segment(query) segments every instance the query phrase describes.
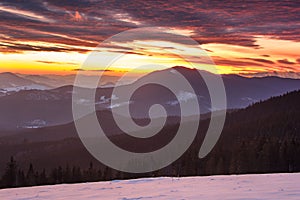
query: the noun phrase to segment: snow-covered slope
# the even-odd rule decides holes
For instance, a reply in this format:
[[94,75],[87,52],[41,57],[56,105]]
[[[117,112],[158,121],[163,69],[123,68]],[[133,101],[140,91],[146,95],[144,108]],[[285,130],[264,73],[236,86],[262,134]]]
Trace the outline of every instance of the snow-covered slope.
[[300,199],[300,173],[292,174],[275,174],[253,175],[244,175],[197,177],[179,178],[149,178],[132,180],[91,183],[68,185],[44,186],[38,187],[0,190],[0,199],[6,200],[15,199],[24,199],[28,200],[33,199],[37,200],[42,199],[54,199],[59,200],[66,199],[79,200],[88,199],[92,200],[117,199],[123,200],[158,199],[166,199],[170,200],[179,199],[196,199],[233,199],[238,200],[243,199]]

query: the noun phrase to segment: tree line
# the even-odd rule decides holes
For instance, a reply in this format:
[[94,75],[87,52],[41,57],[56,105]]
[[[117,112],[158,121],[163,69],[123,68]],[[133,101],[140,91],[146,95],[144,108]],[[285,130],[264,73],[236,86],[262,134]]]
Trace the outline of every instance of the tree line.
[[111,178],[111,171],[108,167],[103,171],[94,167],[91,161],[88,169],[81,169],[80,167],[67,165],[63,167],[59,166],[49,171],[48,172],[44,169],[40,171],[35,169],[33,164],[30,164],[27,171],[25,171],[18,167],[17,161],[12,156],[9,162],[8,162],[4,173],[1,179],[0,187],[3,188],[20,187],[31,186],[46,185],[66,183],[73,183],[88,182],[110,180]]

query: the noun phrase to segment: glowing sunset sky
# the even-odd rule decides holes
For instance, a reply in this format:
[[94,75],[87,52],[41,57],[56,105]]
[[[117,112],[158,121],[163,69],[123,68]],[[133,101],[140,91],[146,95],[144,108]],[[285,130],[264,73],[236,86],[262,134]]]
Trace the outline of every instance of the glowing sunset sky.
[[[38,1],[30,0],[22,2],[11,0],[5,0],[0,2],[0,72],[12,72],[32,74],[66,74],[75,73],[87,57],[89,52],[95,48],[100,42],[120,32],[134,28],[155,26],[167,28],[171,30],[190,37],[199,42],[216,64],[219,73],[232,73],[255,76],[275,75],[287,77],[300,78],[300,5],[299,1],[275,1],[256,2],[252,1],[248,3],[233,1],[205,1],[201,2],[181,1],[159,1],[153,2],[141,0],[133,1],[105,1],[85,0],[59,1],[55,0],[49,1]],[[159,48],[151,52],[144,50],[138,51],[129,51],[130,55],[126,59],[126,67],[123,62],[116,66],[116,73],[139,64],[152,63],[159,61],[168,67],[185,64],[173,56],[164,54]],[[124,51],[122,41],[107,51],[111,54]],[[179,42],[171,45],[175,49],[183,44]],[[159,41],[148,41],[145,45],[157,43]]]

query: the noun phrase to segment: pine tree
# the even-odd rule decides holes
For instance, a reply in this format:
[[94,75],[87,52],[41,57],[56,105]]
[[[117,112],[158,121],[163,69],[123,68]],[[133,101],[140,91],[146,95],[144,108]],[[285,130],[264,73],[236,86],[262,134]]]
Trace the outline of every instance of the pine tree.
[[16,187],[17,185],[17,166],[16,162],[12,156],[10,160],[10,161],[7,165],[5,172],[2,178],[2,182],[4,187]]
[[28,186],[33,186],[37,184],[36,175],[36,174],[34,170],[32,163],[30,163],[29,169],[26,176],[26,181]]
[[25,186],[26,185],[26,181],[25,176],[23,170],[18,170],[17,177],[17,186],[20,187]]
[[39,176],[39,182],[38,180],[39,184],[40,185],[44,185],[48,183],[47,174],[46,176],[46,171],[44,168],[43,170]]
[[68,163],[64,171],[63,172],[63,182],[67,183],[71,183],[72,182],[71,175],[71,171],[69,166]]

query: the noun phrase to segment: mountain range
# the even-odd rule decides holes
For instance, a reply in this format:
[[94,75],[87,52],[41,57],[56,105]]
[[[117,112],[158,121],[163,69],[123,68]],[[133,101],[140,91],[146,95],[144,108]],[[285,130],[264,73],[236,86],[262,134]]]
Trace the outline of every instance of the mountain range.
[[[5,91],[9,92],[11,91],[30,90],[34,89],[41,90],[52,89],[69,85],[73,85],[74,81],[76,77],[76,74],[64,75],[57,75],[51,74],[47,75],[34,75],[22,74],[7,72],[3,72],[5,73],[0,73],[0,90],[4,92]],[[119,77],[110,75],[103,75],[100,84],[99,82],[99,87],[104,87],[113,86]],[[83,75],[83,82],[88,82],[98,78],[98,76],[92,75]]]
[[[142,77],[130,84],[118,86],[120,93],[112,95],[114,87],[99,87],[96,92],[95,101],[97,111],[109,110],[113,107],[118,107],[122,109],[122,106],[129,105],[131,117],[143,119],[148,117],[148,111],[151,105],[156,104],[163,105],[168,112],[168,116],[179,116],[180,112],[179,103],[186,105],[188,116],[196,115],[195,109],[189,104],[190,99],[197,98],[200,103],[200,110],[202,114],[223,108],[211,108],[210,98],[206,84],[196,69],[191,69],[178,66],[172,68],[153,72]],[[72,94],[74,86],[69,85],[56,88],[46,85],[50,83],[49,77],[38,76],[29,76],[23,77],[10,73],[2,73],[0,76],[0,95],[0,128],[2,136],[7,133],[5,131],[27,128],[33,128],[62,125],[73,122],[72,109]],[[227,96],[227,109],[234,109],[242,108],[259,101],[265,100],[273,96],[277,96],[295,90],[300,89],[300,80],[275,77],[252,78],[248,78],[236,75],[222,75]],[[151,82],[157,83],[162,80],[173,82],[176,80],[176,73],[180,73],[189,81],[195,92],[194,94],[183,90],[177,93],[178,99],[169,91],[154,84],[145,84]],[[145,85],[137,90],[129,101],[122,101],[122,95],[125,95],[138,85]],[[83,97],[76,103],[89,105],[93,103]],[[213,80],[217,76],[209,72],[201,71]],[[8,92],[5,88],[13,86],[20,89]],[[113,98],[117,103],[110,105]],[[89,90],[89,89],[80,88],[82,92]],[[158,114],[154,117],[158,118],[162,116]],[[37,86],[30,89],[29,86]]]
[[4,73],[0,73],[0,96],[4,96],[6,93],[15,92],[13,91],[27,90],[36,89],[43,90],[51,88],[46,84],[44,83],[38,83],[32,80],[24,78],[13,73],[7,72]]
[[[300,170],[299,150],[300,138],[299,131],[300,127],[299,120],[299,112],[300,90],[271,98],[265,101],[259,102],[245,108],[228,113],[223,131],[219,140],[212,152],[203,160],[196,159],[209,123],[209,119],[204,119],[199,122],[199,126],[198,133],[192,145],[189,149],[180,159],[170,166],[157,172],[156,175],[167,176],[179,174],[182,175],[200,175],[244,173],[281,172],[291,172]],[[106,167],[93,158],[84,147],[77,135],[73,122],[65,125],[32,129],[24,129],[13,132],[9,135],[0,137],[0,172],[5,168],[5,164],[12,155],[18,162],[20,167],[24,169],[32,162],[37,170],[49,170],[59,166],[79,166],[84,169],[88,169],[90,161],[94,162],[94,167],[99,167],[102,171]],[[110,139],[119,146],[134,152],[148,152],[160,148],[169,142],[174,136],[178,127],[178,122],[168,124],[154,137],[147,139],[136,139],[135,141],[120,132],[109,119],[110,111],[98,111]],[[151,174],[137,175],[123,174],[122,178],[129,178],[145,176],[152,176]],[[116,171],[115,173],[110,173],[109,179],[121,178]],[[191,123],[188,120],[184,123]]]

